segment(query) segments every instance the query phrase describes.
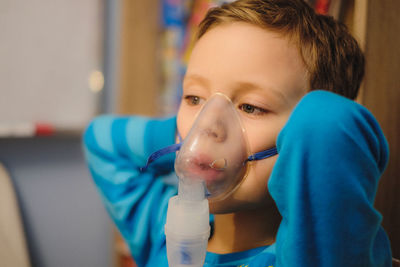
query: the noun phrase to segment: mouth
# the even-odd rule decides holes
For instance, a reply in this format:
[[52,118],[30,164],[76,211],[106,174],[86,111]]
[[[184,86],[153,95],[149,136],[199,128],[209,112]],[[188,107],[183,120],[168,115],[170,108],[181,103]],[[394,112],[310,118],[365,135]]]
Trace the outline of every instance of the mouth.
[[221,165],[224,163],[218,162],[221,160],[215,160],[205,155],[198,155],[188,160],[189,166],[188,171],[192,174],[193,178],[204,180],[207,184],[215,182],[222,179],[224,175],[225,168]]

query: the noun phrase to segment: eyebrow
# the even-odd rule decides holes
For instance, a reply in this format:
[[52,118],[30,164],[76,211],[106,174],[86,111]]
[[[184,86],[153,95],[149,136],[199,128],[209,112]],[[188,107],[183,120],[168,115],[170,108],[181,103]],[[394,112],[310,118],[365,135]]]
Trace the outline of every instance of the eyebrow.
[[243,91],[251,90],[252,91],[261,91],[261,92],[269,94],[270,92],[275,96],[282,100],[286,101],[286,97],[278,90],[273,87],[269,86],[270,87],[264,87],[255,83],[247,82],[240,82],[240,80],[237,84],[238,90],[239,94],[240,93]]
[[209,88],[210,82],[204,77],[200,75],[196,74],[187,74],[189,75],[185,75],[183,80],[183,84],[187,83],[192,81],[197,82],[206,87],[207,88]]
[[[250,90],[255,91],[270,92],[275,96],[284,101],[286,101],[286,97],[278,90],[272,87],[264,87],[255,83],[250,82],[246,81],[239,81],[236,86],[237,88],[236,90],[239,94],[245,91]],[[185,76],[183,80],[183,84],[191,82],[191,81],[196,82],[208,89],[210,89],[210,84],[209,80],[202,76],[198,74],[189,74]]]

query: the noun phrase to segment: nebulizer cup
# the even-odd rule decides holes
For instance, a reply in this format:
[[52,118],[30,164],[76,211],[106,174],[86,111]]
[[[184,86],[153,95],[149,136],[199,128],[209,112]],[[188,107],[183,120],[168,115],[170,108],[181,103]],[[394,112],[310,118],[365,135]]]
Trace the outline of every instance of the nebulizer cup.
[[214,94],[204,105],[182,145],[177,155],[175,163],[175,170],[179,180],[178,195],[170,199],[168,209],[165,230],[167,241],[167,253],[169,266],[203,266],[210,232],[208,199],[219,200],[226,198],[241,182],[247,171],[246,160],[248,156],[248,148],[243,128],[237,111],[229,98],[221,94]]

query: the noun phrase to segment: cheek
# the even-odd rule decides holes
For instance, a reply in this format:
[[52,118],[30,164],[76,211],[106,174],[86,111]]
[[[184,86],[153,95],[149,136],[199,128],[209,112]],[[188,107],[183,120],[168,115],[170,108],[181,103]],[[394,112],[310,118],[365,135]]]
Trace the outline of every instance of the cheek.
[[268,189],[268,182],[274,165],[276,161],[276,156],[267,159],[261,160],[256,162],[250,169],[247,177],[243,184],[243,188],[242,190],[246,193],[251,196],[250,202],[252,202],[259,206],[269,205],[271,200]]
[[281,115],[281,116],[273,118],[265,119],[267,120],[257,123],[247,123],[246,127],[246,131],[251,153],[261,152],[262,151],[270,148],[276,145],[277,138],[280,132],[284,126],[288,118],[289,117],[285,115]]
[[177,129],[179,133],[183,140],[187,135],[188,133],[191,128],[194,121],[194,116],[190,113],[193,113],[189,111],[181,105],[177,115]]
[[268,159],[261,160],[253,163],[249,166],[249,170],[247,176],[235,193],[234,193],[232,197],[244,203],[250,207],[256,208],[257,207],[267,206],[271,204],[271,198],[269,194],[268,187],[268,181],[277,157],[275,156]]
[[277,157],[274,156],[267,159],[256,161],[250,163],[248,171],[247,176],[243,182],[242,187],[250,192],[254,191],[258,191],[258,187],[262,192],[266,188],[268,181]]
[[183,139],[185,135],[186,137],[186,129],[185,124],[186,126],[185,117],[181,108],[180,108],[177,115],[177,130],[179,135],[180,135]]
[[257,161],[250,167],[249,174],[249,182],[251,182],[253,187],[256,188],[261,187],[259,188],[263,191],[267,189],[267,187],[268,181],[277,158],[277,156],[273,156],[273,157],[266,159]]
[[261,123],[257,125],[251,125],[246,127],[247,138],[250,150],[252,154],[268,149],[275,146],[277,137],[279,132],[281,128],[275,121],[269,121],[260,126]]
[[228,198],[221,201],[210,202],[210,213],[228,213],[263,207],[270,207],[274,202],[271,197],[268,190],[268,181],[277,157],[275,156],[268,159],[255,162],[249,166],[249,170],[245,179],[235,191]]

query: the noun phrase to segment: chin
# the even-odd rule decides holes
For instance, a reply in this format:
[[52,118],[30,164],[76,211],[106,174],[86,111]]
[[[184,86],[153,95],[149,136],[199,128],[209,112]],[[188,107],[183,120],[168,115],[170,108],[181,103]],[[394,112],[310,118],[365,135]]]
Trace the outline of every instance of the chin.
[[237,212],[244,211],[256,210],[261,208],[266,209],[273,207],[275,207],[275,203],[272,198],[268,196],[260,199],[252,199],[242,200],[236,199],[233,195],[227,198],[222,200],[209,200],[209,209],[211,214],[224,214],[233,213]]

